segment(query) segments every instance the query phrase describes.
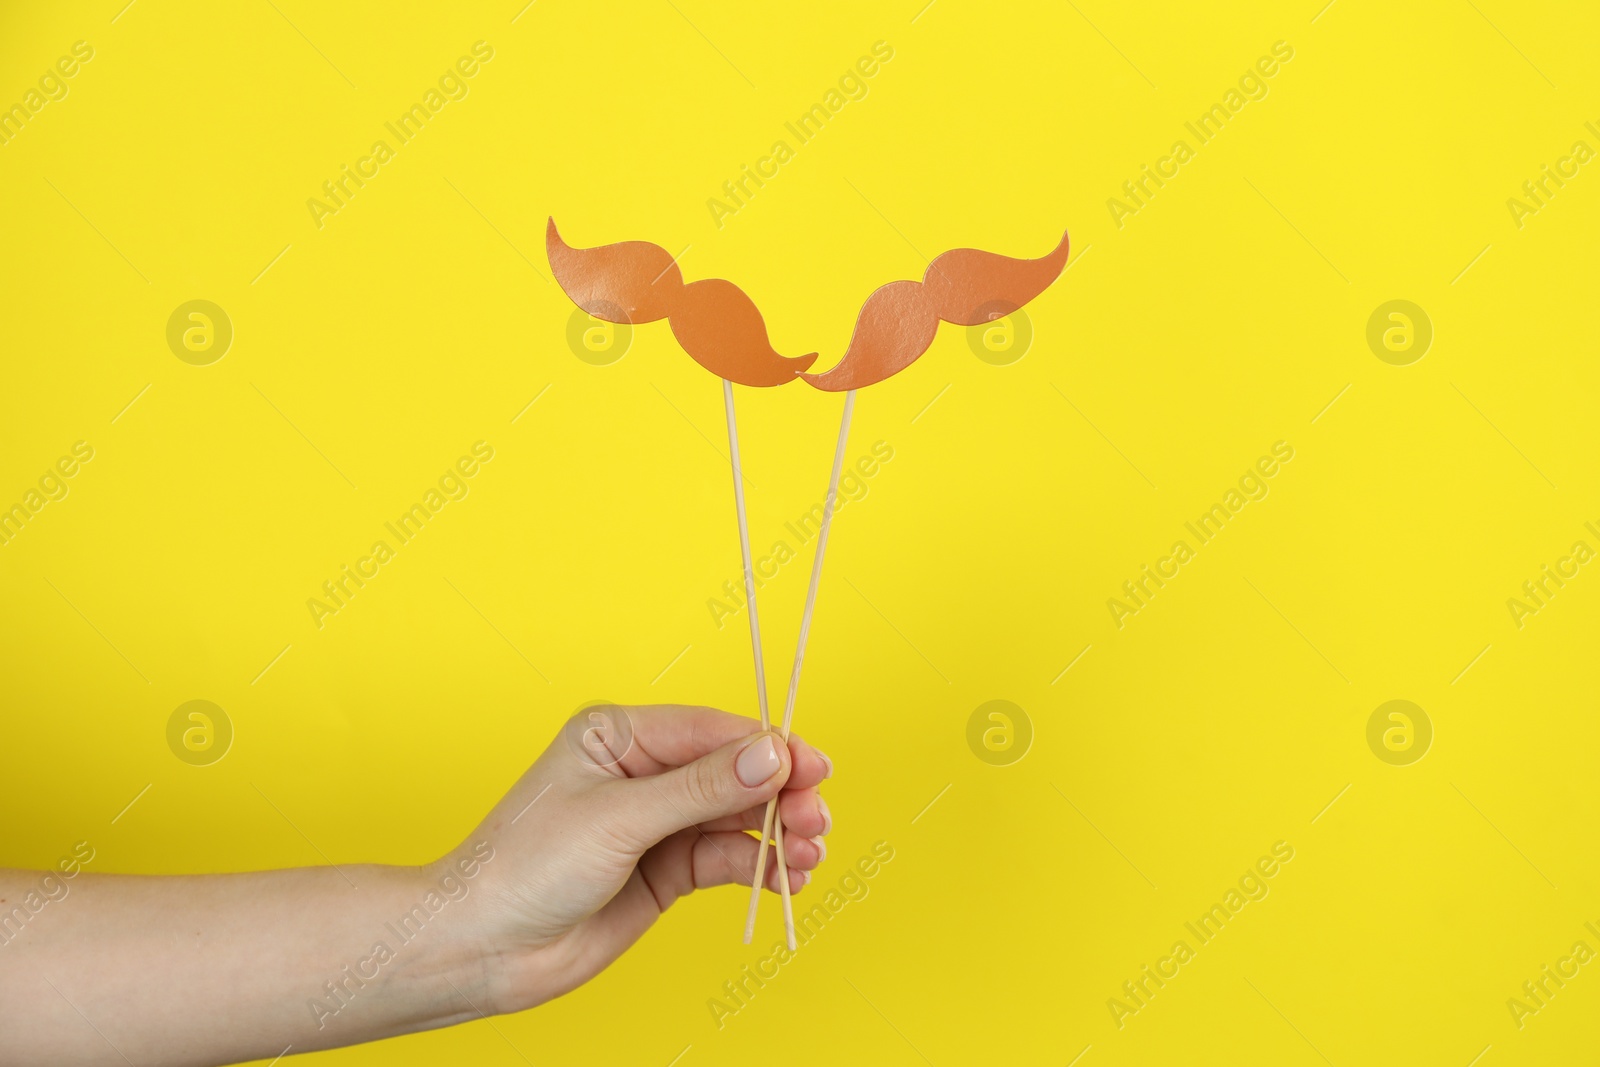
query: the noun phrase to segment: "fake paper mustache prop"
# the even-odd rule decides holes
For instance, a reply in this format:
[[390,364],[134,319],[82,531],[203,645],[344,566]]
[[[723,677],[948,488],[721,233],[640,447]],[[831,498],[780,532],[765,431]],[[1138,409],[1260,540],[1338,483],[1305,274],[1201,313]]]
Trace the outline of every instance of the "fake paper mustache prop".
[[1060,276],[1068,257],[1068,235],[1064,233],[1056,249],[1040,259],[1020,260],[976,249],[956,249],[938,256],[930,264],[921,282],[905,280],[888,283],[872,293],[863,306],[846,353],[837,365],[825,372],[799,375],[812,385],[826,391],[852,390],[881,381],[910,365],[931,346],[940,320],[963,326],[979,325],[1009,315],[1041,293]]
[[816,353],[789,359],[772,350],[762,317],[751,299],[733,283],[716,278],[686,283],[668,250],[647,241],[630,241],[583,249],[569,247],[561,238],[552,217],[547,225],[547,254],[556,281],[573,302],[595,318],[615,323],[642,324],[666,318],[680,346],[708,371],[737,384],[759,387],[785,385],[814,362]]

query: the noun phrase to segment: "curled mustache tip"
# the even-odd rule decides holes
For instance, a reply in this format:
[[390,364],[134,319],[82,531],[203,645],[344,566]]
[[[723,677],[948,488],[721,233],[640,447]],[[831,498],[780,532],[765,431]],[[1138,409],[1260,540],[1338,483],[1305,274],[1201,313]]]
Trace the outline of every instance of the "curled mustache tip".
[[753,301],[733,283],[720,279],[706,279],[686,284],[673,256],[660,246],[637,240],[579,250],[564,243],[552,217],[547,224],[547,254],[557,283],[575,304],[594,317],[617,323],[639,324],[666,318],[678,342],[691,357],[714,374],[738,384],[761,387],[783,385],[814,363],[817,353],[794,358],[781,356],[771,347],[764,321]]
[[1043,292],[1059,277],[1068,259],[1069,239],[1065,231],[1055,249],[1039,259],[1023,260],[971,248],[951,250],[933,259],[921,281],[896,281],[878,288],[864,303],[845,354],[837,365],[822,373],[800,375],[812,386],[827,391],[845,391],[880,382],[914,363],[932,344],[940,320],[963,326],[979,325],[1009,315]]
[[637,325],[668,317],[674,290],[682,287],[682,277],[670,253],[660,246],[636,240],[583,249],[571,247],[561,237],[553,218],[547,222],[547,255],[556,281],[573,302],[589,314],[605,321]]

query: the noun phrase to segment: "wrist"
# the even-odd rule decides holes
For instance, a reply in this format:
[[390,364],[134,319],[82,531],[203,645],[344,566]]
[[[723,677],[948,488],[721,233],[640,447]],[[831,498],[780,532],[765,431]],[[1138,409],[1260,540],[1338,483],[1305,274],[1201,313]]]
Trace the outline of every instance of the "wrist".
[[520,891],[509,882],[514,873],[486,838],[475,836],[434,862],[414,870],[411,892],[418,906],[408,906],[409,923],[393,922],[396,937],[409,934],[420,925],[430,931],[426,961],[416,969],[416,981],[435,984],[450,993],[439,1008],[446,1013],[464,1009],[460,1018],[450,1018],[428,1025],[446,1025],[456,1021],[525,1010],[567,992],[557,977],[566,969],[558,958],[564,954],[562,944],[529,944],[524,923],[519,920]]
[[344,1044],[457,1024],[496,1011],[487,1000],[485,942],[473,934],[477,928],[466,906],[470,897],[438,862],[418,867],[380,866],[346,868],[359,887],[359,910],[348,913],[340,941],[345,947],[322,957],[315,974],[322,984],[306,1002],[319,1040],[311,1047]]
[[573,956],[581,951],[568,937],[541,938],[533,930],[543,925],[529,913],[531,889],[485,839],[473,838],[438,860],[416,870],[412,892],[425,907],[437,909],[437,936],[430,946],[427,966],[418,970],[418,978],[426,982],[431,974],[452,992],[451,1007],[467,1006],[466,1019],[522,1011],[559,997],[582,982],[568,979],[577,969]]
[[469,842],[431,863],[403,870],[404,891],[389,914],[377,916],[380,941],[393,947],[395,963],[407,963],[402,973],[423,1015],[418,1028],[442,1026],[502,1012],[493,979],[498,954],[486,919],[487,881],[482,875],[484,864],[493,861],[493,850],[484,843]]

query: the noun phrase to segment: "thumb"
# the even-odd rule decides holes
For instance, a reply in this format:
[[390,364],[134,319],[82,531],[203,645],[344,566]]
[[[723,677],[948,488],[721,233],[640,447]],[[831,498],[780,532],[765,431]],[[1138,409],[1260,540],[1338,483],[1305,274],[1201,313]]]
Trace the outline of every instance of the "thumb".
[[615,831],[643,851],[672,834],[703,822],[749,810],[778,794],[792,769],[787,745],[776,732],[764,732],[727,745],[695,761],[656,776],[618,781],[613,788],[617,799],[611,810]]

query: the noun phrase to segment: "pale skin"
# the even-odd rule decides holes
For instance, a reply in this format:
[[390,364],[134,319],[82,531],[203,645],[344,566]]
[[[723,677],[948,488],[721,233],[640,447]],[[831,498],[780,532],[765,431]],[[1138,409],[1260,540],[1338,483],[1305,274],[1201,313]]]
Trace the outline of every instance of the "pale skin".
[[[578,987],[616,960],[679,898],[697,889],[752,883],[765,801],[779,794],[791,891],[799,892],[823,857],[831,818],[817,788],[833,769],[826,756],[794,736],[787,743],[750,720],[706,707],[655,706],[623,709],[632,734],[624,754],[623,717],[577,715],[460,846],[425,866],[342,865],[235,874],[172,877],[56,872],[44,892],[39,871],[0,869],[0,1063],[15,1065],[223,1064],[353,1044],[532,1008]],[[769,854],[765,889],[778,891],[776,861]],[[743,923],[741,906],[729,908],[730,938]],[[24,918],[5,921],[20,904]]]

